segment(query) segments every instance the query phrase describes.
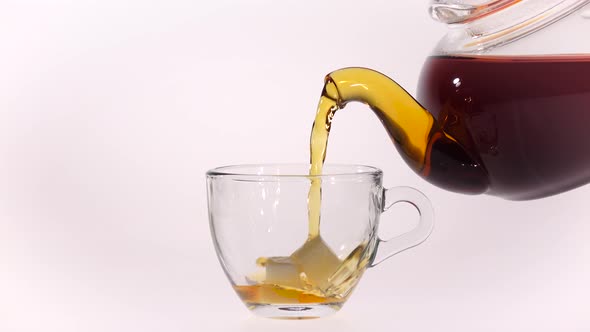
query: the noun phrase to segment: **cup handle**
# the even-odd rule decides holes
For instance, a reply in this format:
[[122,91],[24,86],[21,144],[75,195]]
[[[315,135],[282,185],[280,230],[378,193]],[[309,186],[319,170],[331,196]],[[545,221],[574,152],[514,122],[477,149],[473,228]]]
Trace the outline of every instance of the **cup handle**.
[[370,267],[376,266],[388,258],[401,252],[416,246],[420,244],[426,240],[432,232],[434,225],[434,215],[432,206],[428,198],[422,192],[410,187],[397,187],[383,190],[382,207],[382,212],[385,212],[395,204],[401,202],[405,202],[413,205],[418,211],[420,215],[420,219],[417,226],[408,232],[388,240],[383,240],[378,237],[376,249],[370,264]]

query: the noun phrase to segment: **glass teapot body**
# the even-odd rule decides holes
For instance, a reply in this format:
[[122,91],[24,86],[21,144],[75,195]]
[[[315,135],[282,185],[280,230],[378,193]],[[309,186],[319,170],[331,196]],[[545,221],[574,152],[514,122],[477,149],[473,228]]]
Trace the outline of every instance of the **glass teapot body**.
[[419,81],[417,100],[438,122],[442,129],[453,137],[476,159],[487,172],[488,186],[486,193],[514,200],[539,198],[568,190],[590,182],[590,119],[590,37],[590,1],[544,0],[519,0],[471,1],[433,0],[430,9],[432,17],[449,25],[450,31],[438,44],[432,56],[426,60]]

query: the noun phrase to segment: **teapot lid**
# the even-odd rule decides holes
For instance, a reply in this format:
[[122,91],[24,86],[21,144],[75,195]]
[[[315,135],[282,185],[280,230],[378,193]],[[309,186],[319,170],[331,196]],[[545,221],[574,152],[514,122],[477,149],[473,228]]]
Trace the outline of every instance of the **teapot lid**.
[[542,29],[564,18],[590,4],[590,0],[431,0],[429,10],[432,17],[437,21],[448,24],[451,28],[449,32],[437,47],[437,53],[442,54],[473,53],[487,53],[496,47],[506,45]]
[[431,15],[434,19],[447,24],[461,23],[475,19],[512,5],[522,1],[520,0],[431,0],[431,4],[429,10]]

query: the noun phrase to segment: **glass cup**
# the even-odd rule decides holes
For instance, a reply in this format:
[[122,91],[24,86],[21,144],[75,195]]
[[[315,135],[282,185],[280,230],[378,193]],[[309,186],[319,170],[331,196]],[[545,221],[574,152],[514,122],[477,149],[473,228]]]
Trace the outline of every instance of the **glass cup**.
[[[391,256],[421,243],[430,235],[433,227],[433,212],[429,200],[417,190],[408,187],[382,188],[382,171],[374,167],[353,165],[325,165],[323,175],[309,176],[309,164],[288,164],[284,165],[247,165],[220,167],[207,172],[208,207],[212,237],[219,260],[235,291],[250,310],[259,316],[275,318],[309,318],[322,317],[338,311],[349,297],[365,270]],[[414,229],[393,239],[383,240],[378,237],[379,219],[382,213],[398,202],[411,203],[420,213],[420,220]],[[309,194],[313,183],[321,187],[320,228],[317,224],[314,196]]]

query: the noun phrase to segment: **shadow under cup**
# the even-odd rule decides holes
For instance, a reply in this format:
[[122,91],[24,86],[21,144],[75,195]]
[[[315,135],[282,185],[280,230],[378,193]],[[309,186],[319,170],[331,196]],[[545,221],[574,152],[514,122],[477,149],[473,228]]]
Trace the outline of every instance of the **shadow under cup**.
[[[433,226],[432,208],[427,198],[415,189],[404,186],[385,190],[382,186],[382,171],[374,167],[353,165],[325,165],[321,176],[309,176],[309,164],[292,165],[248,165],[220,167],[207,172],[208,207],[212,236],[219,260],[234,289],[250,310],[260,316],[276,318],[310,318],[326,316],[339,310],[348,298],[366,269],[399,252],[419,244],[429,236]],[[415,206],[421,215],[419,225],[411,231],[394,239],[383,241],[376,235],[381,213],[397,202],[408,202]]]

